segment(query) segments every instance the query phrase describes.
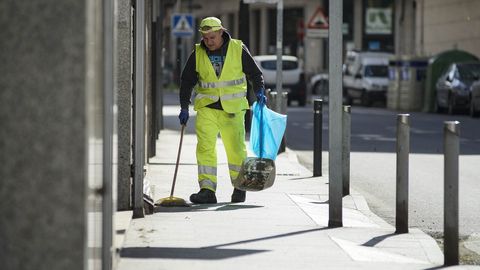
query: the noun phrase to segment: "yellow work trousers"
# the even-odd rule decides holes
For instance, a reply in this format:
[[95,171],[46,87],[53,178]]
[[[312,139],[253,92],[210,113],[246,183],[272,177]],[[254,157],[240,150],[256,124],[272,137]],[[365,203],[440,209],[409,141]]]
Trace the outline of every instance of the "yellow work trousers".
[[247,155],[245,140],[245,132],[244,123],[245,111],[232,114],[221,110],[204,107],[197,111],[196,122],[197,146],[196,153],[198,168],[198,179],[200,188],[204,188],[209,189],[215,192],[217,185],[217,155],[216,148],[217,136],[220,133],[225,149],[228,161],[229,172],[231,181],[235,180],[239,173],[242,163]]

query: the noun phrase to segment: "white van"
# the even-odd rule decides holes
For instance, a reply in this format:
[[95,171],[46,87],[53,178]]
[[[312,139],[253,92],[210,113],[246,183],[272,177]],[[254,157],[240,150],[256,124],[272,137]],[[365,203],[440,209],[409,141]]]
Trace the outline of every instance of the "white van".
[[[282,57],[282,83],[283,91],[288,92],[287,104],[290,105],[292,100],[297,100],[300,107],[306,105],[306,84],[303,69],[300,64],[297,57],[284,55]],[[276,64],[277,55],[259,55],[253,57],[261,69],[263,73],[265,88],[274,90],[276,86]]]
[[363,106],[370,106],[372,102],[377,100],[385,102],[386,98],[386,94],[389,82],[389,69],[388,71],[389,60],[393,55],[393,54],[381,52],[369,52],[349,51],[346,56],[343,68],[343,93],[347,104],[352,104],[353,100],[359,99]]

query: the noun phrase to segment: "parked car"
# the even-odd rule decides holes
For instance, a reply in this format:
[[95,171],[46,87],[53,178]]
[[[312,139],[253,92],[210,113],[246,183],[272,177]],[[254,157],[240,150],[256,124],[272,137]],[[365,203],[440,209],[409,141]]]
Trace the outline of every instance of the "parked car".
[[480,80],[476,80],[472,85],[470,89],[471,95],[470,102],[470,106],[469,110],[470,116],[475,117],[479,117],[480,115]]
[[389,75],[388,68],[389,60],[393,55],[389,53],[381,52],[370,52],[348,51],[345,60],[343,74],[343,89],[345,98],[347,104],[351,104],[355,100],[360,100],[362,105],[366,106],[370,106],[372,102],[378,100],[384,102],[386,101],[386,94],[389,82]]
[[309,83],[312,95],[318,96],[320,98],[325,102],[328,102],[328,97],[329,99],[328,92],[328,74],[326,73],[320,73],[311,77]]
[[[306,106],[306,84],[303,70],[300,66],[297,57],[293,56],[283,56],[282,58],[282,83],[283,91],[288,92],[288,105],[290,105],[292,100],[298,101],[299,106]],[[277,55],[260,55],[253,57],[261,69],[263,73],[265,84],[265,88],[275,90],[276,86],[276,75]]]
[[453,114],[458,109],[470,109],[470,101],[472,98],[470,89],[471,90],[472,83],[480,78],[480,62],[466,62],[462,63],[452,63],[447,69],[438,79],[436,83],[435,111],[440,112],[447,109],[448,114]]

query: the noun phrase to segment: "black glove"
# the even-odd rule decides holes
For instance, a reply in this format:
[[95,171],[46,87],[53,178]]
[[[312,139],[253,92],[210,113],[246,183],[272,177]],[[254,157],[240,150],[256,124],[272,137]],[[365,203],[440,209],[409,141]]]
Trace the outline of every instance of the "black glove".
[[262,106],[267,104],[267,98],[264,93],[265,91],[262,87],[256,94],[258,104]]
[[189,113],[188,109],[181,109],[179,116],[180,124],[182,125],[186,125],[187,122],[189,117]]

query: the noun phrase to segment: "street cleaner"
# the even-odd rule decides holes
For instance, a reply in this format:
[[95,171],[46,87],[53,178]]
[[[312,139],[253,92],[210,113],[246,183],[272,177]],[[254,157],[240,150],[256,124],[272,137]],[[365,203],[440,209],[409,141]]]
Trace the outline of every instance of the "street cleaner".
[[[227,156],[230,177],[233,182],[238,176],[242,163],[247,158],[247,153],[245,141],[245,113],[249,106],[246,96],[247,92],[247,79],[255,91],[259,103],[265,105],[264,82],[262,73],[247,48],[241,40],[233,39],[223,26],[220,20],[215,17],[207,17],[201,21],[199,31],[202,36],[201,44],[196,44],[193,52],[189,57],[181,75],[180,95],[179,93],[181,110],[179,115],[180,125],[186,125],[189,118],[189,106],[191,102],[192,91],[195,86],[194,109],[197,113],[195,127],[197,138],[196,156],[198,167],[198,179],[200,191],[190,196],[190,201],[197,204],[218,203],[215,193],[217,188],[217,163],[216,142],[217,136],[220,132]],[[231,202],[245,202],[247,192],[234,188],[231,198]]]

